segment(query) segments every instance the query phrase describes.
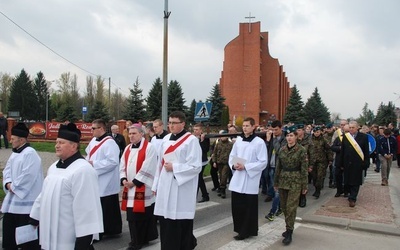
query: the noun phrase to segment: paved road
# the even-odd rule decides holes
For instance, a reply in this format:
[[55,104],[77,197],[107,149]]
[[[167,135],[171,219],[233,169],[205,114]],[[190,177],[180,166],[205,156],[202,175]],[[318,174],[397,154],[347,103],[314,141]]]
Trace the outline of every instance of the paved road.
[[[400,215],[400,169],[393,165],[389,187],[380,187],[380,175],[369,169],[365,185],[361,187],[360,199],[354,209],[349,209],[344,197],[334,198],[335,190],[324,187],[321,198],[317,200],[310,196],[308,198],[308,204],[306,208],[299,208],[293,242],[290,246],[283,246],[281,234],[284,230],[284,220],[282,215],[272,222],[267,221],[264,217],[272,204],[263,202],[264,196],[259,195],[259,235],[239,242],[232,239],[234,235],[231,214],[229,192],[227,199],[218,198],[216,193],[210,191],[211,201],[197,205],[196,216],[194,222],[194,233],[198,240],[198,245],[195,249],[219,249],[223,250],[238,249],[329,249],[337,250],[350,249],[376,250],[399,249],[400,239],[400,225],[399,221]],[[95,248],[99,250],[118,250],[125,249],[129,242],[129,232],[125,218],[125,214],[122,214],[124,223],[122,236],[115,238],[106,238],[100,242],[95,244]],[[44,166],[48,166],[57,159],[54,154],[40,152]],[[2,149],[0,153],[0,166],[3,166],[11,151]],[[148,246],[142,249],[152,250],[160,249],[159,240],[155,240]],[[207,182],[208,191],[211,189],[211,182]]]

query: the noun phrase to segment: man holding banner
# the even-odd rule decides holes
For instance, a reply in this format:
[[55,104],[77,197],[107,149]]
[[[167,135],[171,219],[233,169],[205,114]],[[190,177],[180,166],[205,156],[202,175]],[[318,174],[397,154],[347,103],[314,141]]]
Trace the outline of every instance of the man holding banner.
[[349,124],[349,132],[344,134],[341,147],[340,155],[336,164],[338,168],[343,168],[344,174],[344,184],[348,186],[350,193],[348,198],[350,207],[354,207],[356,203],[360,185],[362,185],[363,179],[364,174],[362,173],[368,168],[370,163],[368,138],[366,134],[358,132],[358,123],[355,121],[351,121]]

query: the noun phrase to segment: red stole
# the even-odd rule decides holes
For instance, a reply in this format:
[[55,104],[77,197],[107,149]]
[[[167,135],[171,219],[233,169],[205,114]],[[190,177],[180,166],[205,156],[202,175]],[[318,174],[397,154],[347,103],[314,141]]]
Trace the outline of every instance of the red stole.
[[[164,153],[164,155],[172,152],[182,144],[191,134],[189,133],[187,133],[182,139],[175,144],[174,145],[170,145]],[[162,168],[164,164],[164,159],[162,159],[162,161],[160,169],[160,174],[161,172]]]
[[[133,212],[137,212],[144,213],[145,211],[145,184],[144,184],[140,187],[136,186],[135,189],[134,203],[133,208]],[[144,139],[142,148],[138,151],[138,155],[136,163],[136,172],[137,174],[140,170],[142,166],[146,156],[146,151],[148,143],[146,139],[145,141]],[[127,206],[128,194],[128,188],[124,187],[123,193],[122,197],[121,210],[126,211]],[[127,177],[128,175],[127,173],[128,161],[131,150],[131,146],[130,145],[125,153],[124,161],[125,159],[125,173]]]
[[89,160],[91,157],[105,141],[112,138],[113,137],[108,136],[104,138],[103,139],[100,143],[93,147],[91,151],[89,153]]

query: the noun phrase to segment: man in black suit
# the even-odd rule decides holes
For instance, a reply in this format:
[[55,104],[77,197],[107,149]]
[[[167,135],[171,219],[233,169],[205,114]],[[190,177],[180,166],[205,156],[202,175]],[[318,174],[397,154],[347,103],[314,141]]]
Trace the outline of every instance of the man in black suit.
[[111,135],[116,142],[120,150],[119,157],[120,158],[126,146],[126,142],[124,136],[120,134],[119,133],[119,126],[117,125],[112,125],[111,128]]
[[360,186],[363,183],[364,171],[366,171],[370,163],[368,138],[366,134],[358,132],[358,123],[355,121],[351,121],[349,124],[349,132],[343,136],[342,144],[340,154],[338,161],[337,166],[343,169],[344,173],[344,184],[348,186],[350,193],[348,198],[350,207],[354,207],[356,202]]

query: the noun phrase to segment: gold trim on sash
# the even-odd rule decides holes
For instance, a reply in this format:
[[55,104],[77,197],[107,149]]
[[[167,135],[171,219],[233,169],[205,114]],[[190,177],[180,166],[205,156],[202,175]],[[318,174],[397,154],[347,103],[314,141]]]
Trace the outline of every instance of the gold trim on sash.
[[364,161],[364,156],[363,152],[361,148],[354,138],[353,137],[349,132],[346,132],[345,135],[348,140],[363,161]]
[[339,128],[337,131],[338,136],[340,141],[342,141],[343,138],[342,137],[343,134],[341,129]]

